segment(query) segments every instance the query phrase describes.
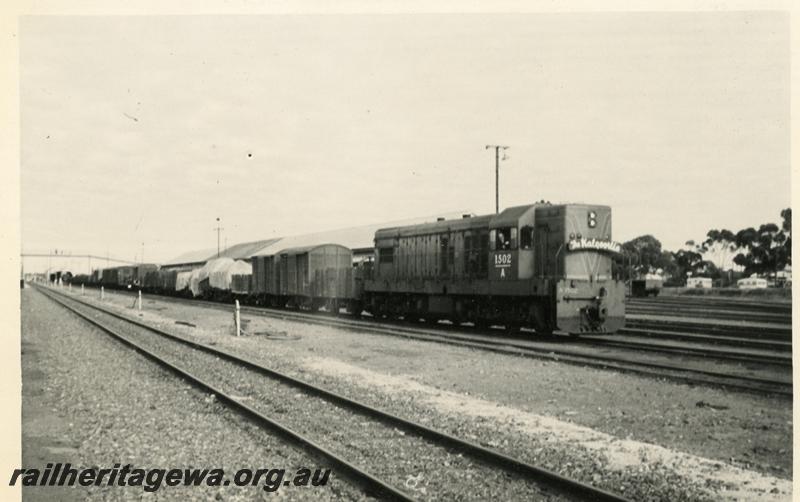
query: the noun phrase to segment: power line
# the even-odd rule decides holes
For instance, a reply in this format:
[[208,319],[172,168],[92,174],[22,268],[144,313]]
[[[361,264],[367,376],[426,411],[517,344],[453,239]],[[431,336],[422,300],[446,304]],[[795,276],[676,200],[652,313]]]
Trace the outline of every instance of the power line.
[[[496,185],[496,214],[499,213],[499,166],[500,158],[499,153],[502,148],[503,151],[508,150],[509,146],[497,145],[486,145],[485,149],[495,148]],[[503,161],[507,158],[504,154]]]
[[213,229],[217,232],[217,258],[221,257],[220,256],[220,232],[225,228],[223,228],[219,226],[220,219],[218,216],[216,219],[217,223],[217,227]]

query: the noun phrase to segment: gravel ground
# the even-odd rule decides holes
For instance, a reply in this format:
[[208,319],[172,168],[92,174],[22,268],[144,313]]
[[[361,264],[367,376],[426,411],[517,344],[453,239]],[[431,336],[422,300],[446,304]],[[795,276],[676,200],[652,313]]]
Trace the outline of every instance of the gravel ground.
[[[784,366],[770,365],[730,360],[714,359],[694,355],[666,354],[657,352],[602,346],[601,344],[577,343],[565,337],[556,337],[549,339],[527,337],[523,334],[511,337],[500,334],[481,334],[455,330],[446,332],[451,336],[459,336],[467,340],[495,342],[499,336],[508,338],[515,344],[526,346],[536,350],[551,351],[568,355],[596,357],[627,358],[640,362],[673,364],[689,369],[706,370],[738,376],[790,382],[792,378],[791,369]],[[126,292],[108,293],[106,301],[116,302],[121,305],[135,301],[135,297]],[[432,336],[442,335],[442,329],[430,328],[420,325],[409,325],[417,331],[429,331]],[[676,346],[685,345],[686,342],[664,341],[658,343],[671,344]],[[391,328],[392,324],[376,323],[373,326]],[[709,345],[692,344],[693,347],[701,348]],[[753,349],[740,349],[746,351],[753,351]],[[654,339],[644,341],[653,343]],[[162,302],[167,306],[171,303]],[[369,335],[376,336],[375,332]]]
[[[285,442],[264,432],[154,365],[72,315],[33,289],[22,291],[23,400],[23,467],[42,468],[47,461],[67,462],[82,468],[97,466],[103,468],[129,463],[139,468],[223,468],[229,473],[241,468],[284,468],[291,474],[299,467],[326,468],[319,461],[289,447]],[[364,499],[363,493],[332,474],[328,486],[311,488],[283,487],[274,493],[267,493],[260,487],[163,487],[155,493],[146,493],[139,487],[107,487],[23,488],[23,498],[27,500],[255,500],[270,497],[319,500]]]
[[[370,335],[251,316],[249,330],[274,336],[230,337],[231,316],[219,310],[147,300],[142,316],[172,330],[236,350],[307,379],[324,382],[330,388],[369,401],[385,402],[410,418],[452,425],[463,436],[473,435],[500,449],[518,447],[551,464],[561,473],[582,472],[585,479],[615,489],[638,490],[641,499],[670,499],[735,497],[735,489],[747,489],[748,475],[774,475],[775,488],[743,495],[747,500],[758,495],[773,499],[790,499],[782,479],[791,479],[791,404],[788,400],[681,385],[607,371],[513,357],[435,344]],[[548,432],[520,434],[520,423],[505,424],[467,410],[437,408],[411,391],[386,390],[327,370],[319,361],[340,363],[390,377],[402,377],[448,396],[457,395],[471,407],[487,401],[500,408],[572,425],[612,436],[616,442],[605,445],[608,455],[598,454],[584,439],[568,443]],[[707,488],[699,486],[689,467],[659,461],[659,457],[641,459],[621,470],[611,450],[627,442],[664,447],[669,454],[702,456],[719,466],[719,473],[703,473],[702,478],[709,480]],[[108,302],[131,314],[131,298],[117,295]],[[174,325],[176,319],[196,323],[196,328]]]
[[[484,500],[494,497],[504,500],[566,500],[544,484],[540,486],[514,475],[485,465],[368,417],[345,409],[210,354],[189,348],[114,318],[94,312],[89,315],[118,328],[133,340],[206,381],[212,382],[227,393],[237,396],[266,415],[275,418],[288,427],[304,435],[396,487],[407,490],[420,500]],[[83,311],[89,311],[86,307],[78,306]]]

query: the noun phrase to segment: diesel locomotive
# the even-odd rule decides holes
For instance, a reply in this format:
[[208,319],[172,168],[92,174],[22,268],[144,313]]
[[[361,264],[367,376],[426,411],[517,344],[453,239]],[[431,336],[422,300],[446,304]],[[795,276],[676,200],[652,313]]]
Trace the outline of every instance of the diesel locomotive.
[[375,235],[375,263],[363,286],[363,307],[375,315],[401,316],[435,321],[442,319],[479,325],[501,324],[509,328],[530,327],[543,334],[559,330],[574,334],[589,332],[615,332],[624,325],[625,285],[612,277],[612,254],[620,252],[620,245],[611,240],[611,209],[600,205],[540,203],[509,208],[496,215],[472,216],[420,225],[382,229]]

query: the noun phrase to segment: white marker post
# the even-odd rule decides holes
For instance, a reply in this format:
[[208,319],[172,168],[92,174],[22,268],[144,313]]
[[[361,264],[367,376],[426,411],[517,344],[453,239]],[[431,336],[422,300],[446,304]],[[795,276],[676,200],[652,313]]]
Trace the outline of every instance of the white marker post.
[[104,298],[104,288],[105,287],[101,286],[100,293],[100,300],[103,300]]
[[141,311],[142,309],[142,294],[140,289],[138,292],[138,310]]
[[236,300],[235,301],[235,311],[234,315],[235,325],[235,335],[240,337],[241,333],[240,312],[240,307],[238,299]]
[[84,284],[81,284],[81,296],[85,295],[84,294]]

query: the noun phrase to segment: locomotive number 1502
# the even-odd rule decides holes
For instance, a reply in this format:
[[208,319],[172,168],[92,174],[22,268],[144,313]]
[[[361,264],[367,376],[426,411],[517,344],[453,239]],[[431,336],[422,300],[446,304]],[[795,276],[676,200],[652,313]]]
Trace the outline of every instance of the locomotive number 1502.
[[512,257],[511,253],[500,253],[494,255],[494,261],[496,266],[502,267],[506,266],[510,266],[512,261]]

